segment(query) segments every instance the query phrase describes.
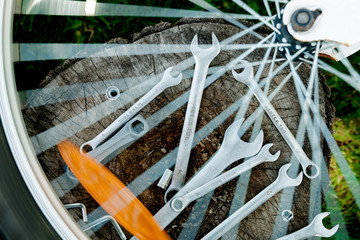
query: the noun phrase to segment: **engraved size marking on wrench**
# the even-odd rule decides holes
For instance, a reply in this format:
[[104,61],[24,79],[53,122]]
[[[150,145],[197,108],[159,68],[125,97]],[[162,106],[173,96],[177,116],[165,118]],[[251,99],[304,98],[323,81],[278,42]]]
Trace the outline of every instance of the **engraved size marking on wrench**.
[[[267,113],[277,129],[293,152],[296,157],[300,163],[304,172],[305,176],[311,179],[315,178],[319,175],[320,171],[319,167],[308,158],[306,154],[300,146],[275,109],[270,102],[267,97],[262,91],[258,84],[251,78],[246,79],[241,76],[234,70],[231,71],[235,79],[247,85],[254,94]],[[310,166],[314,167],[316,171],[314,172],[310,170]],[[252,68],[250,65],[244,69]]]
[[157,84],[126,111],[120,116],[112,123],[93,139],[81,145],[80,150],[82,154],[85,154],[84,149],[85,148],[90,146],[91,150],[87,152],[89,153],[94,150],[106,141],[124,125],[128,121],[139,112],[142,108],[148,104],[162,92],[167,88],[173,86],[177,85],[181,82],[182,78],[181,72],[176,78],[171,75],[172,67],[166,69],[162,78],[160,82]]
[[186,111],[181,137],[174,170],[171,183],[164,197],[166,203],[170,192],[175,193],[179,191],[184,184],[191,150],[197,121],[203,92],[208,69],[211,62],[220,52],[220,44],[215,35],[212,33],[212,47],[205,49],[199,48],[197,35],[196,34],[191,43],[191,51],[195,59],[195,68],[193,78],[191,85],[189,98]]

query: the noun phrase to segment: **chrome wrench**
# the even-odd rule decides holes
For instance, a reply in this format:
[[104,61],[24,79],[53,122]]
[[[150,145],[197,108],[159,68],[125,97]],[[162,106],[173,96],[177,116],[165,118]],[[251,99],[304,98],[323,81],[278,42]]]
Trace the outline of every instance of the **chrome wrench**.
[[198,37],[196,34],[191,43],[191,51],[195,59],[195,68],[191,86],[189,100],[187,106],[183,127],[180,140],[179,149],[177,155],[175,167],[170,185],[164,196],[166,202],[169,192],[178,192],[184,184],[193,140],[201,101],[208,69],[211,62],[220,52],[220,44],[214,33],[212,36],[212,47],[205,49],[199,48],[198,43]]
[[[319,175],[320,171],[319,167],[309,159],[292,134],[277,112],[261,89],[257,83],[253,79],[249,78],[245,78],[235,72],[237,71],[232,70],[232,73],[235,79],[247,85],[251,90],[259,101],[270,118],[284,139],[287,143],[302,166],[303,172],[305,176],[311,179],[315,178]],[[313,173],[310,167],[314,167],[316,170],[314,174],[309,175]],[[244,68],[251,68],[251,66]]]
[[[217,176],[219,174],[230,164],[242,158],[250,157],[256,155],[261,148],[263,141],[263,132],[261,131],[253,142],[249,143],[242,141],[237,134],[241,129],[241,125],[244,119],[240,119],[236,121],[226,130],[223,142],[220,148],[201,170],[197,172],[174,197],[182,196],[189,192],[206,183]],[[155,218],[163,229],[180,214],[180,212],[174,211],[171,206],[171,200],[156,213]]]
[[[125,124],[123,128],[103,144],[97,148],[86,154],[95,159],[99,162],[101,162],[110,156],[121,148],[133,142],[142,137],[145,133],[149,131],[149,125],[145,118],[140,115],[137,115]],[[65,171],[68,177],[74,180],[78,180],[69,169],[66,165]]]
[[175,211],[180,212],[193,201],[205,195],[209,192],[215,189],[237,177],[243,173],[249,170],[262,163],[267,162],[273,162],[277,160],[280,155],[280,151],[273,155],[269,151],[273,144],[265,144],[262,148],[258,154],[250,159],[246,160],[241,164],[222,174],[199,187],[186,194],[182,196],[176,197],[171,201],[171,206]]
[[169,67],[171,68],[166,69],[162,78],[161,81],[157,84],[148,92],[126,111],[120,116],[97,136],[91,140],[81,145],[80,149],[81,153],[85,154],[84,148],[89,147],[92,149],[88,153],[94,150],[113,135],[117,131],[128,121],[133,117],[144,107],[148,104],[156,97],[167,88],[173,86],[177,85],[181,82],[182,78],[181,72],[177,77],[173,77],[171,73],[173,67]]
[[280,168],[278,176],[276,180],[257,195],[245,204],[215,228],[202,238],[202,240],[214,239],[218,239],[231,229],[251,213],[277,193],[285,188],[290,187],[298,186],[302,182],[303,174],[302,172],[298,175],[296,179],[293,179],[288,176],[287,171],[291,164],[286,164]]
[[337,231],[339,227],[339,223],[331,229],[327,229],[323,224],[322,220],[330,214],[329,212],[324,212],[326,213],[321,213],[317,215],[309,225],[295,232],[285,236],[277,239],[278,240],[297,240],[310,238],[315,236],[320,237],[325,237],[327,238],[333,236]]

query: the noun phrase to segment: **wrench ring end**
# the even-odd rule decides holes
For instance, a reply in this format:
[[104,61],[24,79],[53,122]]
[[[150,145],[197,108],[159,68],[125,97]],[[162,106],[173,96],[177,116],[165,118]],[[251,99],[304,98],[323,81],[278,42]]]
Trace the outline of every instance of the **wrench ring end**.
[[[317,164],[313,163],[310,163],[304,166],[303,167],[303,172],[306,177],[310,179],[313,179],[319,176],[320,172],[320,170]],[[315,171],[316,170],[314,174],[313,175],[312,167],[315,167]]]
[[185,209],[185,208],[187,205],[182,197],[177,197],[172,200],[171,201],[171,207],[174,211],[179,212],[180,212]]

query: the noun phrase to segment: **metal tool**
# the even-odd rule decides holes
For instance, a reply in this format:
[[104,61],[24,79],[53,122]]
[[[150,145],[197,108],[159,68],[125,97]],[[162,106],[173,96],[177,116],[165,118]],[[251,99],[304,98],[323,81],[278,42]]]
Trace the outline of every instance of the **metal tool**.
[[84,204],[80,203],[74,203],[70,204],[67,204],[63,206],[67,209],[78,208],[80,208],[82,212],[83,220],[86,223],[88,221],[87,214],[86,206]]
[[171,207],[176,211],[180,212],[189,204],[193,201],[203,196],[209,192],[217,188],[233,179],[237,177],[241,174],[249,170],[262,163],[267,162],[273,162],[277,160],[280,155],[280,151],[273,155],[269,151],[273,144],[267,144],[262,147],[259,153],[255,156],[245,161],[241,164],[222,174],[199,187],[186,194],[182,196],[176,197],[171,201]]
[[189,100],[187,106],[181,137],[174,170],[171,183],[165,194],[164,198],[166,202],[169,192],[178,192],[184,184],[191,150],[199,111],[207,73],[210,63],[220,52],[220,44],[214,33],[212,36],[212,47],[205,49],[199,48],[197,35],[196,34],[191,43],[191,51],[195,59],[195,68],[191,86]]
[[[232,73],[235,79],[241,82],[246,84],[251,90],[257,98],[272,121],[284,139],[287,143],[300,163],[304,172],[305,176],[311,179],[315,178],[319,175],[320,171],[319,167],[309,159],[292,134],[277,112],[268,99],[259,86],[257,82],[250,78],[246,79],[237,73],[232,69]],[[314,167],[316,171],[311,171],[311,167]],[[247,68],[253,68],[249,66],[245,68],[245,72]]]
[[94,228],[99,225],[104,223],[110,221],[118,234],[120,238],[120,239],[125,240],[127,239],[126,236],[122,230],[120,226],[116,220],[111,216],[110,215],[106,215],[102,217],[95,220],[87,225],[84,226],[84,230],[85,232],[90,230],[90,229]]
[[245,119],[241,119],[236,121],[226,130],[222,144],[220,148],[202,169],[189,181],[188,186],[190,190],[192,190],[204,184],[217,176],[228,166],[238,160],[244,158],[253,156],[258,153],[260,149],[263,142],[263,131],[261,131],[253,142],[247,143],[241,140],[237,134],[244,120]]
[[[113,154],[120,149],[125,146],[135,141],[144,135],[149,129],[149,125],[145,119],[140,115],[138,115],[126,123],[124,127],[107,141],[106,142],[87,154],[95,159],[99,162],[101,162],[105,159],[109,158],[114,157]],[[66,165],[65,170],[68,177],[74,180],[78,180],[69,169]]]
[[[209,159],[206,165],[196,173],[174,197],[182,196],[206,183],[217,176],[219,174],[230,164],[242,158],[250,157],[256,155],[261,148],[263,141],[263,132],[261,131],[253,142],[249,143],[242,141],[237,134],[241,129],[241,125],[245,119],[240,119],[236,121],[226,130],[223,142],[220,148],[211,159]],[[181,213],[174,210],[171,206],[171,200],[156,213],[155,218],[163,229],[164,228]]]
[[325,237],[327,238],[333,236],[337,231],[339,227],[339,223],[331,229],[327,229],[323,224],[322,220],[330,214],[329,212],[324,212],[326,213],[321,213],[317,215],[309,225],[293,233],[277,239],[280,240],[292,240],[297,239],[295,240],[305,239],[317,236],[318,237]]
[[120,116],[97,136],[91,140],[81,145],[80,149],[81,153],[85,153],[85,148],[91,148],[91,150],[87,151],[88,153],[95,150],[97,148],[103,143],[107,140],[113,135],[129,120],[133,117],[144,107],[148,104],[168,87],[174,86],[180,83],[182,79],[182,74],[180,73],[176,78],[171,75],[172,66],[171,68],[166,69],[163,76],[162,80],[157,84],[148,92],[126,111]]
[[279,174],[276,180],[257,195],[245,204],[239,209],[227,218],[220,224],[206,235],[202,240],[211,239],[218,239],[231,229],[246,217],[278,192],[287,187],[291,187],[298,186],[301,182],[303,177],[303,173],[299,174],[296,179],[293,179],[288,176],[287,171],[291,164],[287,164],[280,167]]

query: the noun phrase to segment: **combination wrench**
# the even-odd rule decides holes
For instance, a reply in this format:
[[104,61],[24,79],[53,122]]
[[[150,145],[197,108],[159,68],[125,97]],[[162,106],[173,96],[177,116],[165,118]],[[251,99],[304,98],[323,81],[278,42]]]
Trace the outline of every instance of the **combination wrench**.
[[218,239],[249,215],[251,213],[277,193],[285,188],[298,186],[302,182],[303,174],[302,172],[294,179],[288,176],[287,171],[291,165],[290,163],[282,166],[279,170],[278,176],[276,180],[257,195],[241,207],[215,228],[202,238],[201,240]]
[[[242,158],[252,157],[260,151],[263,141],[263,133],[261,131],[253,142],[248,143],[241,140],[237,133],[241,130],[241,125],[245,119],[239,119],[232,124],[225,132],[224,139],[220,148],[206,164],[206,165],[195,174],[174,197],[182,196],[206,183],[217,176],[219,174],[230,164]],[[181,213],[176,211],[171,206],[171,201],[169,201],[155,214],[155,218],[163,229]]]
[[[287,143],[302,166],[303,172],[305,176],[311,179],[315,178],[319,175],[320,171],[319,167],[309,159],[304,151],[298,143],[286,125],[261,89],[257,83],[253,79],[249,78],[245,78],[241,75],[240,75],[234,70],[231,71],[235,79],[247,85],[254,94],[259,101],[279,132]],[[316,169],[315,173],[311,171],[311,167],[314,167]],[[252,68],[251,66],[247,66],[246,68]]]
[[90,148],[91,150],[86,152],[90,153],[103,143],[107,140],[113,135],[128,121],[133,117],[144,107],[148,104],[162,92],[169,87],[177,85],[181,82],[182,78],[181,72],[177,77],[173,77],[171,73],[173,67],[169,67],[171,68],[166,69],[162,78],[160,82],[156,84],[153,88],[142,97],[138,101],[122,114],[117,119],[101,132],[101,133],[91,140],[81,145],[80,149],[81,153],[85,154],[84,148]]
[[337,231],[339,227],[339,223],[331,229],[327,229],[323,224],[322,220],[330,214],[329,212],[325,212],[317,215],[309,225],[295,232],[285,236],[277,239],[278,240],[298,240],[305,239],[317,236],[318,237],[323,237],[327,238],[333,236]]
[[205,49],[198,47],[198,37],[196,34],[191,43],[191,51],[195,60],[195,68],[192,83],[191,85],[189,98],[186,110],[185,118],[180,139],[179,149],[177,155],[176,162],[171,183],[164,196],[166,202],[170,192],[175,193],[179,191],[184,184],[191,150],[200,107],[203,92],[208,69],[211,62],[220,52],[220,44],[214,33],[212,35],[212,47]]
[[182,196],[177,197],[173,198],[171,202],[171,206],[175,211],[180,212],[193,201],[203,196],[235,178],[247,171],[262,163],[267,162],[273,162],[277,160],[280,155],[280,151],[273,155],[269,151],[273,144],[267,144],[262,147],[259,153],[255,156],[245,161],[241,164],[231,169],[206,183],[201,186]]
[[[146,119],[140,115],[137,115],[125,124],[122,129],[105,142],[95,149],[86,154],[95,159],[99,162],[101,162],[112,157],[114,157],[114,153],[117,153],[118,150],[134,142],[138,139],[142,137],[145,133],[149,131],[149,125]],[[77,179],[72,173],[66,165],[65,171],[68,177],[72,179],[77,181]]]

